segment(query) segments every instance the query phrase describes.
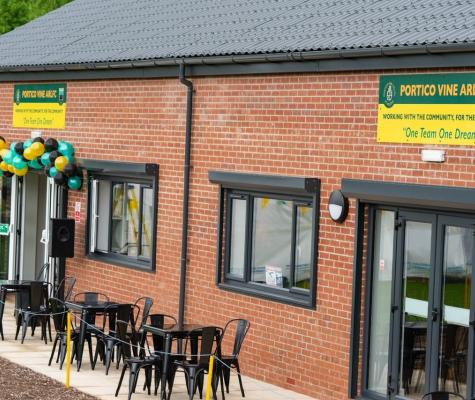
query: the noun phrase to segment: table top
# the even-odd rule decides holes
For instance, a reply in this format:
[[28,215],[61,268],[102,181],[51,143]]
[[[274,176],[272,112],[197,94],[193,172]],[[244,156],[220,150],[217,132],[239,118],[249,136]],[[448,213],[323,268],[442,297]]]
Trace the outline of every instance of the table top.
[[80,310],[80,311],[84,310],[89,311],[102,311],[108,308],[114,308],[119,305],[119,303],[108,301],[92,301],[94,302],[88,301],[66,301],[65,304],[67,308],[75,310]]
[[48,283],[43,281],[29,280],[0,280],[0,287],[2,288],[9,289],[13,289],[29,287],[33,282],[43,282],[41,283],[46,284]]
[[162,328],[155,327],[151,325],[145,324],[144,323],[143,328],[144,332],[149,332],[153,334],[157,334],[162,336],[169,335],[175,336],[188,335],[191,331],[203,328],[206,325],[196,324],[184,324],[181,326],[178,324],[167,324]]

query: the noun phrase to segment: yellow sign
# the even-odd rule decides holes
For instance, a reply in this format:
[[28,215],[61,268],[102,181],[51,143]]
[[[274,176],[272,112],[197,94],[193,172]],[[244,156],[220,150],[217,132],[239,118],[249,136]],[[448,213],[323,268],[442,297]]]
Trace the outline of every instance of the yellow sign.
[[415,75],[385,76],[380,78],[380,87],[378,113],[378,142],[434,144],[475,146],[475,74],[439,74],[437,75]]
[[66,84],[39,84],[37,85],[15,85],[14,92],[13,117],[13,127],[18,128],[64,129],[66,117],[66,105],[67,95]]

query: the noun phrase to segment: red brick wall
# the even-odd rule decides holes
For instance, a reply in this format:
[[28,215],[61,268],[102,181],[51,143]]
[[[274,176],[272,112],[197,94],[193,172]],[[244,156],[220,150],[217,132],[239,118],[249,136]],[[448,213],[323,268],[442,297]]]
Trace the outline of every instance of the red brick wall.
[[[244,317],[251,321],[252,327],[242,353],[243,373],[323,400],[344,399],[347,395],[354,223],[354,202],[348,219],[342,226],[332,223],[326,210],[329,193],[340,186],[341,177],[458,186],[475,186],[475,175],[471,166],[475,154],[473,148],[450,147],[447,151],[447,162],[440,165],[420,162],[420,145],[377,144],[376,139],[378,89],[378,73],[356,73],[197,78],[193,80],[196,89],[193,128],[188,272],[186,306],[186,321],[223,325],[231,317]],[[69,214],[74,216],[74,202],[82,201],[82,221],[77,227],[76,258],[67,262],[67,273],[78,277],[78,290],[92,289],[106,292],[114,299],[128,301],[145,294],[155,298],[154,310],[176,315],[178,310],[182,209],[182,185],[186,97],[186,89],[175,79],[68,82],[67,127],[65,131],[45,132],[45,136],[51,136],[71,141],[76,147],[78,157],[160,163],[158,214],[157,273],[139,272],[90,260],[83,256],[85,247],[86,191],[70,193]],[[218,187],[207,182],[209,169],[316,177],[322,180],[317,300],[317,310],[309,310],[220,290],[215,285],[216,238]],[[9,140],[28,138],[29,130],[11,129],[13,84],[0,84],[0,129]]]

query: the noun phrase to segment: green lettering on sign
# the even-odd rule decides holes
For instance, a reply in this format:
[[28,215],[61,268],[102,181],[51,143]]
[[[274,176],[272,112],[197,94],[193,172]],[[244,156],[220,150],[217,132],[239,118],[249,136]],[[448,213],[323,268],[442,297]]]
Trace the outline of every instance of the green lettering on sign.
[[10,227],[9,224],[2,223],[1,225],[0,223],[0,235],[6,236],[9,235],[10,231]]

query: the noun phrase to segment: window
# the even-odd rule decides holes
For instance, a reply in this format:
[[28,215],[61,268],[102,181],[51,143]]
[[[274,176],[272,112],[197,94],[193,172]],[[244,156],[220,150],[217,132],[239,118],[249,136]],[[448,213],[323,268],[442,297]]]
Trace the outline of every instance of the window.
[[[315,298],[316,242],[319,185],[317,180],[312,180],[314,184],[305,186],[304,182],[306,178],[288,178],[297,187],[282,187],[282,177],[227,173],[209,173],[211,179],[221,183],[222,209],[220,220],[220,251],[218,257],[218,284],[223,288],[304,306],[313,307]],[[240,183],[233,182],[233,187],[226,187],[226,174],[233,179],[241,179]],[[262,181],[262,186],[251,184],[248,180],[255,178]],[[252,190],[246,190],[246,185]]]
[[93,175],[90,180],[89,237],[89,246],[88,251],[90,256],[104,259],[108,262],[147,269],[154,269],[155,264],[156,206],[156,183],[152,177],[140,176]]

